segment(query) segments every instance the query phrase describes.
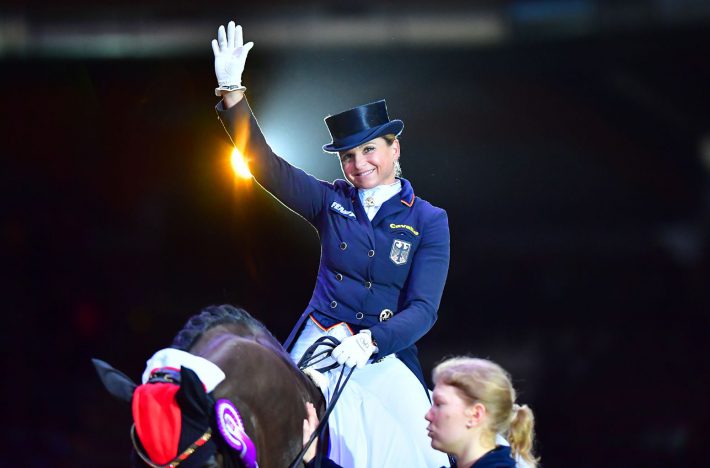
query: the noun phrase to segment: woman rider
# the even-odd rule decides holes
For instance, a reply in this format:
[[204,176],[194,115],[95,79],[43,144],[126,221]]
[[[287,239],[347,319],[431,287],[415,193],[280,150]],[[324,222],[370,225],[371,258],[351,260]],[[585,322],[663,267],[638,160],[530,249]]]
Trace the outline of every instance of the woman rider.
[[318,231],[322,248],[319,270],[312,298],[284,345],[296,361],[319,336],[330,335],[342,341],[332,354],[339,364],[357,368],[329,420],[331,435],[330,458],[344,466],[442,466],[448,458],[430,447],[422,415],[430,404],[415,344],[434,325],[449,266],[449,230],[446,212],[417,197],[410,182],[399,176],[400,143],[397,137],[403,129],[402,121],[389,119],[384,100],[356,107],[324,119],[333,140],[322,148],[327,152],[338,154],[345,179],[329,183],[317,179],[275,155],[265,140],[245,98],[241,79],[246,57],[254,43],[243,44],[241,27],[230,22],[226,31],[220,26],[217,39],[212,42],[218,86],[215,93],[223,99],[217,106],[218,115],[236,147],[249,159],[251,173],[263,187],[283,203],[309,221]]

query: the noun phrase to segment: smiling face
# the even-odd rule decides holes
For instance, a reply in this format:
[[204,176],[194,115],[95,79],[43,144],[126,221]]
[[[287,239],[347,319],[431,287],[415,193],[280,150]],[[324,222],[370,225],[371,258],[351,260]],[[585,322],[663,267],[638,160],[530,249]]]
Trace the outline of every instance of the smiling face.
[[395,162],[399,157],[399,141],[395,139],[390,145],[384,137],[379,137],[352,149],[339,153],[344,177],[357,188],[367,189],[386,184],[391,184],[395,182]]
[[428,434],[431,439],[431,446],[435,449],[452,454],[457,454],[471,442],[472,433],[467,427],[473,410],[472,406],[465,401],[456,387],[438,382],[435,387],[432,396],[432,406],[424,417],[429,423],[427,428]]

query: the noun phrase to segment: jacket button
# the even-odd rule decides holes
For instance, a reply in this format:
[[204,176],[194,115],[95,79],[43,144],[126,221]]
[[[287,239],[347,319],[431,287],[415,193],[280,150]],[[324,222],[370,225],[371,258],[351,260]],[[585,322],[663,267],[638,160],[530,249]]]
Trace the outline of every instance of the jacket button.
[[337,307],[337,303],[336,301],[332,301],[330,304],[331,309],[332,308],[336,308]]
[[335,276],[335,277],[338,281],[342,281],[343,277],[343,275],[339,273],[338,272]]
[[373,257],[375,255],[375,251],[373,250],[369,250],[368,253],[368,257]]
[[364,315],[362,312],[357,312],[355,315],[356,319],[360,320],[363,319]]
[[341,242],[340,244],[340,248],[341,250],[345,250],[347,247],[347,243],[345,242]]
[[371,289],[372,283],[370,281],[366,281],[364,284],[365,287],[369,289],[370,287]]

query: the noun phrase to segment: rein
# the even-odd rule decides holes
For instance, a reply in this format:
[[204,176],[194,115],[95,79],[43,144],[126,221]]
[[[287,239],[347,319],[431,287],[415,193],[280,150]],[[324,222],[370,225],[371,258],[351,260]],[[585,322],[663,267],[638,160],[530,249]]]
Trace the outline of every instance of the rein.
[[[345,386],[355,369],[352,367],[346,376],[346,367],[342,365],[342,368],[329,403],[317,427],[313,432],[307,442],[288,468],[295,468],[301,465],[303,457],[310,446],[317,437],[321,436],[324,431],[328,418],[331,413]],[[314,342],[306,351],[298,363],[298,367],[302,370],[308,367],[316,365],[329,357],[332,353],[333,349],[339,345],[340,341],[331,336],[323,336]],[[315,370],[322,372],[326,372],[336,368],[340,365],[335,363]],[[315,461],[315,467],[321,467],[321,452],[317,450]],[[328,348],[315,354],[315,350],[322,345]]]
[[135,451],[146,464],[153,468],[174,468],[176,467],[191,455],[200,447],[204,445],[211,437],[211,427],[206,432],[179,455],[166,464],[161,465],[152,462],[148,456],[143,453],[135,435],[135,424],[133,424],[130,432],[131,438]]

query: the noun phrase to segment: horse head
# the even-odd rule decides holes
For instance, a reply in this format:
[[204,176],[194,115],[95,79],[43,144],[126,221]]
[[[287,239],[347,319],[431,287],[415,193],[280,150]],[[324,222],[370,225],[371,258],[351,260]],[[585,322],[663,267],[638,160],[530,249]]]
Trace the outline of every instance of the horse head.
[[138,385],[124,374],[102,361],[92,360],[106,389],[114,396],[131,403],[134,423],[131,432],[135,452],[146,465],[154,467],[172,466],[191,467],[231,467],[264,468],[289,466],[302,448],[302,422],[305,417],[305,401],[313,402],[321,415],[324,407],[323,396],[291,361],[288,355],[263,325],[243,310],[225,305],[209,307],[191,318],[175,338],[172,348],[159,351],[148,362],[142,385]]

